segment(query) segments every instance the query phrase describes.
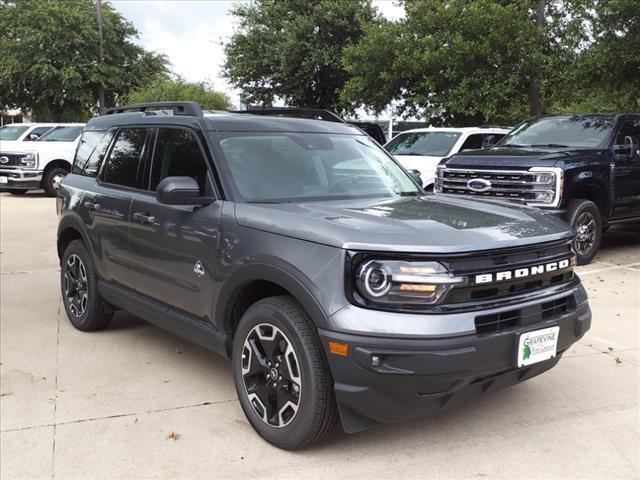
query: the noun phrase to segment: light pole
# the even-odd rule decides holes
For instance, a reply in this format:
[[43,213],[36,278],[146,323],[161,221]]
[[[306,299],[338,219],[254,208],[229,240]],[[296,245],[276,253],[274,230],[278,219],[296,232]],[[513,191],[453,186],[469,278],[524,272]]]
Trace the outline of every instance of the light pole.
[[[99,33],[99,60],[101,67],[104,59],[103,32],[103,19],[102,4],[102,0],[96,0],[96,4],[97,18]],[[99,113],[102,114],[104,110],[105,106],[104,90],[104,86],[101,75],[99,78],[98,88]]]

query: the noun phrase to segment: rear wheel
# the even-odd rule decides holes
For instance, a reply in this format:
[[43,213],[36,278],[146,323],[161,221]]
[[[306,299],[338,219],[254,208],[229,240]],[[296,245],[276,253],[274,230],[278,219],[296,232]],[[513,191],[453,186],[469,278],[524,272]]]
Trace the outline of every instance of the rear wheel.
[[108,309],[97,288],[97,278],[93,261],[91,256],[81,240],[74,240],[68,246],[63,255],[61,265],[61,287],[63,302],[68,318],[75,328],[84,331],[94,331],[104,328],[112,318],[112,313]]
[[242,317],[236,330],[233,348],[233,372],[237,393],[244,412],[252,426],[260,436],[277,447],[289,450],[301,449],[322,439],[333,427],[337,418],[337,411],[330,372],[322,353],[311,321],[293,298],[288,296],[278,296],[259,301],[250,307]]
[[567,220],[575,231],[574,250],[576,254],[578,265],[584,265],[590,263],[595,256],[601,244],[603,232],[601,214],[596,204],[589,200],[576,199],[570,202],[567,215]]

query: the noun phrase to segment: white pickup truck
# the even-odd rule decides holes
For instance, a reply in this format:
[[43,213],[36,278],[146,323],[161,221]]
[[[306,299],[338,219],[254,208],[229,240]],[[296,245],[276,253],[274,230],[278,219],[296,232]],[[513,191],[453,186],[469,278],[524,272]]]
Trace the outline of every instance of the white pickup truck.
[[433,189],[436,168],[442,159],[463,150],[480,149],[495,143],[511,130],[503,127],[482,126],[480,127],[448,128],[432,127],[408,130],[399,134],[385,144],[384,148],[400,162],[403,167],[410,171],[419,171],[423,188],[429,190]]
[[[4,140],[0,141],[0,191],[7,191],[13,194],[23,194],[29,190],[42,188],[49,196],[55,196],[60,182],[65,175],[70,171],[77,145],[85,124],[75,123],[55,125],[34,141],[24,142],[19,139],[15,141]],[[29,135],[24,131],[22,135]]]

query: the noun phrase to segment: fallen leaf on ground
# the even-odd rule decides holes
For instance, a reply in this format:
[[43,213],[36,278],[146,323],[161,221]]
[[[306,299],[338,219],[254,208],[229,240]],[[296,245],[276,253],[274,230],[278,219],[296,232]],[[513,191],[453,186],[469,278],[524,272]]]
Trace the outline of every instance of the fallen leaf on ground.
[[172,431],[166,438],[167,439],[171,439],[175,441],[179,439],[181,436],[181,434],[177,433]]
[[176,353],[181,355],[183,352],[181,350],[177,349],[176,352]]
[[612,347],[608,347],[609,352],[610,351],[614,351],[614,348]]
[[620,357],[616,357],[615,360],[616,364],[620,364],[622,363],[622,359]]
[[0,397],[4,397],[7,396],[14,394],[11,392],[6,392],[8,393],[4,393],[0,394]]

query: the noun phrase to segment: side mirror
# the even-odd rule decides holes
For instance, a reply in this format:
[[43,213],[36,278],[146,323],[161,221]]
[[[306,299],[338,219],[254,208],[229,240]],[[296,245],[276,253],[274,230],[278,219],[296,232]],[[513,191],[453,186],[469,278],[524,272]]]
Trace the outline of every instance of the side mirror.
[[38,140],[39,136],[40,135],[34,134],[30,134],[27,139],[24,140],[27,141],[34,141]]
[[198,183],[192,177],[182,176],[177,176],[173,177],[166,177],[159,183],[156,189],[156,198],[158,202],[168,205],[208,205],[215,200],[211,197],[204,197],[200,196],[200,189]]
[[410,175],[419,186],[422,187],[423,183],[422,178],[421,180],[421,175],[419,171],[415,169],[410,169],[412,170],[408,170],[408,172]]

